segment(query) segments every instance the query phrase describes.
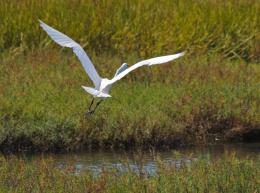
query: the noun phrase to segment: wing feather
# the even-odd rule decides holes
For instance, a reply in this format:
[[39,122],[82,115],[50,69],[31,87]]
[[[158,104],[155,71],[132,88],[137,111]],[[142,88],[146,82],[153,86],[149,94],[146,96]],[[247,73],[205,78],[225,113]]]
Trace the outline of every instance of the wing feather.
[[177,54],[171,55],[163,56],[149,59],[141,61],[131,66],[123,71],[117,75],[112,79],[111,80],[111,84],[119,80],[125,76],[132,71],[142,66],[146,66],[145,65],[149,66],[157,64],[161,64],[169,62],[178,58],[184,55],[185,53],[186,52],[182,52]]
[[94,83],[95,87],[99,87],[101,80],[101,78],[97,72],[93,64],[86,53],[80,45],[76,42],[70,38],[66,35],[49,26],[40,20],[40,25],[55,42],[61,46],[64,47],[72,48],[74,52],[82,64],[86,72],[92,81]]

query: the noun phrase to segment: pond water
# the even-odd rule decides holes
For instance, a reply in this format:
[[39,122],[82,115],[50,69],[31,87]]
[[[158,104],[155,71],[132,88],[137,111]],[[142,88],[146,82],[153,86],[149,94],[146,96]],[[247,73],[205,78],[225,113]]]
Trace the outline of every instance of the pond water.
[[136,172],[143,172],[147,174],[152,174],[156,173],[157,168],[156,164],[156,160],[159,158],[164,164],[174,164],[177,168],[181,166],[181,164],[190,164],[200,158],[209,159],[216,159],[227,154],[231,154],[235,153],[238,158],[242,159],[246,159],[250,158],[256,161],[260,161],[260,143],[242,143],[240,144],[232,144],[212,145],[205,147],[186,147],[175,149],[167,150],[145,151],[94,151],[82,152],[67,154],[57,154],[45,155],[51,157],[57,165],[61,169],[65,167],[73,167],[76,173],[80,173],[86,171],[90,171],[95,174],[99,174],[103,169],[115,169],[120,172],[123,172],[130,169]]

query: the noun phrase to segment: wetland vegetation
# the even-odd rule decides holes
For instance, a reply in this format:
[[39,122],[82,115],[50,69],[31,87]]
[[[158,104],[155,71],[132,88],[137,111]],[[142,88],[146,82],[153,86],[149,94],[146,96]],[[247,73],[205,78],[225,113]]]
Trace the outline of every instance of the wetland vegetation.
[[104,169],[97,177],[89,172],[77,173],[77,168],[69,166],[61,169],[56,166],[52,159],[44,159],[40,157],[32,161],[30,161],[15,157],[6,159],[0,156],[0,192],[43,192],[68,192],[72,193],[93,192],[142,192],[176,192],[180,193],[185,192],[203,192],[248,193],[260,191],[260,167],[259,162],[254,162],[249,159],[240,160],[231,154],[220,157],[212,163],[210,159],[200,159],[194,162],[187,164],[183,162],[178,168],[174,165],[165,165],[158,157],[156,163],[158,170],[156,175],[149,175],[143,172],[137,173],[130,168],[126,162],[125,164],[128,169],[123,174],[115,170],[108,170]]
[[[0,151],[4,152],[0,157],[0,192],[81,192],[242,192],[260,192],[260,162],[247,157],[241,159],[231,153],[222,154],[215,159],[210,158],[199,158],[191,162],[181,162],[180,167],[165,164],[159,156],[154,163],[158,169],[153,176],[140,169],[139,173],[131,169],[127,160],[123,163],[127,170],[121,173],[115,169],[109,170],[103,167],[99,176],[87,171],[78,173],[74,164],[60,168],[51,157],[46,158],[46,153],[32,159],[19,155],[5,155],[6,152],[49,152],[78,150],[115,149],[152,149],[175,146],[231,142],[260,140],[260,4],[259,0],[160,0],[133,0],[129,1],[107,0],[40,0],[0,1]],[[104,102],[92,116],[85,117],[86,109],[92,98],[79,86],[91,84],[78,60],[70,49],[62,49],[53,42],[39,26],[38,18],[67,34],[81,44],[103,77],[112,77],[119,66],[124,62],[131,65],[142,59],[186,51],[186,56],[163,66],[139,69],[126,77],[112,88],[112,98]],[[254,154],[259,153],[259,146],[254,146],[257,148]]]
[[[43,50],[33,52],[26,56],[19,55],[12,59],[3,59],[4,66],[1,70],[1,92],[0,96],[1,120],[1,148],[7,147],[14,150],[18,148],[32,148],[37,150],[76,149],[86,146],[93,146],[126,147],[130,145],[149,146],[191,144],[213,142],[217,136],[221,140],[243,140],[243,135],[253,130],[257,131],[259,127],[260,101],[259,77],[260,69],[258,64],[248,64],[235,61],[223,60],[218,57],[203,59],[189,56],[172,64],[166,65],[161,68],[141,69],[130,75],[112,88],[112,98],[104,102],[92,117],[85,117],[86,109],[91,99],[79,85],[89,82],[77,60],[70,54],[65,55],[55,50],[50,51]],[[94,59],[95,63],[102,64],[110,64],[119,63],[117,58],[99,57]]]
[[[40,151],[73,150],[88,147],[125,147],[176,146],[182,144],[207,144],[219,139],[223,141],[259,139],[260,113],[260,94],[259,79],[260,75],[259,56],[260,49],[259,20],[260,3],[256,0],[222,1],[207,0],[198,2],[193,0],[185,1],[175,1],[165,0],[158,4],[156,0],[126,1],[94,1],[90,0],[78,1],[47,0],[39,1],[30,0],[14,1],[0,1],[0,149],[4,151],[36,150]],[[59,48],[39,27],[38,18],[67,34],[79,42],[87,52],[102,76],[111,77],[123,61],[132,64],[141,59],[187,50],[187,56],[164,66],[140,69],[126,77],[112,88],[111,99],[103,103],[92,117],[85,118],[84,114],[91,99],[80,86],[91,84],[79,62],[70,50]]]

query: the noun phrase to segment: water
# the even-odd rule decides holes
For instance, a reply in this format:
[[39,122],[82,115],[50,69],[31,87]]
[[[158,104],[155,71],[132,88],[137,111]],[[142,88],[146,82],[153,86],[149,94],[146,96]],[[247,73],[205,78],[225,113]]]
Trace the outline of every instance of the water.
[[109,170],[115,170],[122,173],[130,169],[133,171],[141,174],[144,173],[151,175],[155,174],[157,170],[156,160],[159,157],[162,162],[167,165],[175,165],[177,168],[184,164],[188,165],[197,160],[198,158],[213,159],[213,160],[219,158],[225,154],[230,154],[235,153],[238,158],[243,159],[247,159],[249,158],[260,162],[260,143],[250,143],[246,144],[243,143],[239,144],[231,144],[213,145],[205,147],[190,147],[167,150],[148,151],[144,152],[132,151],[124,152],[126,151],[92,151],[69,154],[58,154],[50,155],[55,162],[59,168],[70,167],[74,168],[75,175],[85,171],[89,171],[97,175],[104,169]]

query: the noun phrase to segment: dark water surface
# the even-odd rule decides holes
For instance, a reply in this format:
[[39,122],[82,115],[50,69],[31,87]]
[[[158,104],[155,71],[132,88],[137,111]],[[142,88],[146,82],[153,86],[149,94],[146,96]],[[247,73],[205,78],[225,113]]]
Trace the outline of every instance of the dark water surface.
[[104,169],[108,170],[111,169],[123,172],[130,169],[136,172],[143,172],[148,174],[152,174],[156,173],[157,167],[156,160],[160,159],[164,164],[174,164],[177,168],[181,166],[181,164],[190,164],[200,158],[211,160],[218,159],[225,155],[230,155],[235,153],[239,159],[246,159],[250,158],[256,161],[260,161],[260,143],[241,143],[239,144],[230,144],[212,145],[205,147],[188,147],[169,150],[143,151],[95,151],[81,152],[68,154],[58,154],[46,155],[46,157],[51,157],[57,165],[61,169],[65,167],[73,167],[76,173],[78,173],[86,171],[90,171],[96,174],[100,173]]

